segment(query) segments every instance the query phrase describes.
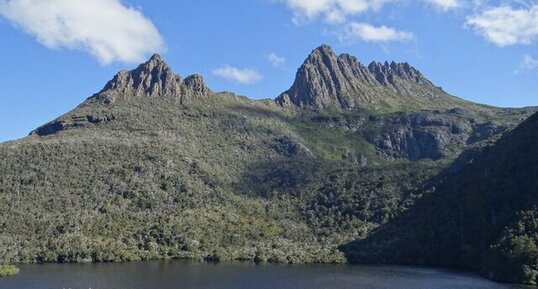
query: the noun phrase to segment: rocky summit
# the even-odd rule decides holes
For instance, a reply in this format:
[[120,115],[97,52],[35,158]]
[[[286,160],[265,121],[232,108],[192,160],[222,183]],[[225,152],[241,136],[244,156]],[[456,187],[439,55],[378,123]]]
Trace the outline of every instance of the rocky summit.
[[[160,55],[155,54],[146,62],[140,65],[136,69],[129,71],[122,71],[115,75],[113,79],[109,81],[101,91],[84,102],[80,107],[90,107],[94,104],[110,105],[117,101],[118,98],[143,98],[147,97],[158,98],[168,98],[177,102],[182,105],[191,101],[195,101],[209,97],[213,93],[206,85],[202,76],[196,74],[189,76],[184,79],[174,73]],[[53,134],[58,131],[74,127],[78,127],[107,122],[114,120],[115,116],[111,114],[104,114],[90,108],[90,114],[86,115],[70,114],[59,118],[36,129],[30,134],[43,135]]]
[[[360,64],[355,57],[345,54],[338,56],[325,44],[314,50],[299,69],[292,87],[274,100],[254,100],[227,92],[214,92],[206,86],[201,76],[179,77],[158,54],[133,70],[120,72],[100,91],[69,112],[38,128],[25,138],[0,144],[0,263],[51,262],[100,262],[183,258],[201,260],[248,260],[291,263],[334,262],[384,260],[395,263],[438,264],[469,267],[499,280],[536,283],[536,268],[521,256],[533,256],[535,248],[526,245],[532,236],[536,203],[515,172],[525,171],[525,179],[533,179],[525,156],[532,151],[532,145],[510,145],[530,138],[529,122],[513,130],[538,110],[534,108],[500,108],[477,104],[452,96],[433,84],[409,64],[385,63]],[[474,263],[462,260],[477,259],[490,243],[498,253]],[[501,179],[515,186],[514,196],[524,196],[525,206],[511,199],[511,191],[501,185]],[[496,225],[485,231],[489,238],[476,239],[472,231],[489,223]],[[518,274],[512,280],[500,264],[508,259]],[[432,219],[432,235],[419,231],[415,225]],[[408,230],[413,235],[392,235],[392,224]],[[424,247],[411,246],[414,235],[429,245]],[[385,258],[383,252],[400,252],[399,258]],[[485,179],[491,172],[499,182],[490,183]],[[420,259],[421,247],[427,249],[426,259]],[[510,161],[511,153],[516,153],[519,162]],[[443,262],[443,252],[450,252],[450,258]],[[478,190],[475,194],[459,183]],[[498,141],[500,148],[487,150]],[[493,267],[484,267],[482,262],[489,262]],[[392,243],[408,247],[394,248]]]
[[314,50],[299,69],[294,83],[291,88],[276,99],[278,103],[284,106],[296,106],[301,108],[316,109],[350,110],[357,109],[397,110],[417,105],[422,108],[451,108],[461,105],[462,101],[449,95],[424,77],[422,73],[407,63],[384,62],[386,63],[373,62],[366,67],[358,61],[356,57],[346,54],[336,55],[328,45],[323,45]]
[[147,62],[142,64],[133,70],[120,72],[110,81],[105,86],[101,92],[93,97],[105,103],[110,103],[114,102],[116,97],[130,95],[141,97],[145,96],[152,97],[173,97],[178,98],[181,102],[185,101],[191,97],[206,97],[210,94],[210,90],[206,86],[202,77],[198,75],[193,75],[183,79],[174,73],[170,67],[163,61],[160,55],[154,54]]

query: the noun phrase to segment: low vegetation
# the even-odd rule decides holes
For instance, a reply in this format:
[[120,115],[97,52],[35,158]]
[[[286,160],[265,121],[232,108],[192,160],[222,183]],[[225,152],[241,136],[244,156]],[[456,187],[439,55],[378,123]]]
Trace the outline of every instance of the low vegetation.
[[19,269],[16,267],[12,265],[0,265],[0,277],[6,277],[16,275],[19,273]]

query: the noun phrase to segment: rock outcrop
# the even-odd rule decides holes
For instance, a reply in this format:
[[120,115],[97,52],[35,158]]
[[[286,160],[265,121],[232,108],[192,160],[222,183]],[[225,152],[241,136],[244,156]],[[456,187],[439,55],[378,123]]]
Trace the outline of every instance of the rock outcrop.
[[77,128],[100,124],[116,120],[116,116],[106,110],[106,106],[114,103],[121,99],[134,99],[143,97],[156,98],[164,98],[176,100],[183,105],[188,104],[188,102],[200,99],[203,100],[210,96],[212,92],[206,85],[202,76],[196,74],[189,76],[184,79],[174,73],[164,60],[156,53],[146,62],[140,65],[136,69],[129,71],[122,71],[116,74],[104,87],[100,92],[91,97],[78,108],[88,108],[90,109],[75,110],[52,121],[38,128],[29,134],[43,136],[54,134],[57,132],[73,128]]
[[114,102],[116,98],[121,96],[150,97],[170,97],[179,99],[183,102],[190,98],[206,98],[211,92],[200,75],[191,75],[184,79],[174,73],[173,71],[159,55],[155,53],[147,62],[140,65],[135,69],[130,71],[122,71],[115,75],[113,79],[106,84],[102,91],[93,97],[102,103],[108,104]]
[[196,74],[186,77],[183,82],[185,86],[187,89],[187,94],[194,97],[205,97],[209,96],[212,92],[206,85],[204,80],[202,76],[197,74]]
[[454,151],[454,147],[462,147],[501,135],[514,127],[507,125],[496,124],[492,122],[482,123],[476,121],[472,116],[460,113],[458,109],[443,112],[437,111],[422,111],[396,116],[371,117],[369,121],[370,129],[365,132],[365,138],[376,147],[378,154],[387,159],[398,159],[405,158],[413,161],[427,158],[437,160],[443,158],[457,155],[459,150]]
[[113,121],[115,120],[115,116],[113,114],[109,115],[99,114],[91,114],[87,115],[74,115],[61,117],[42,126],[37,128],[29,134],[34,135],[44,136],[53,134],[59,131],[75,128],[84,127],[90,125],[95,125]]
[[299,69],[294,83],[290,89],[276,98],[276,102],[283,106],[294,106],[313,110],[326,109],[343,110],[400,108],[404,105],[411,105],[420,104],[423,108],[439,107],[438,98],[445,98],[442,102],[451,101],[452,97],[445,93],[441,88],[437,87],[423,76],[419,71],[407,63],[383,63],[373,62],[367,67],[360,63],[356,57],[346,54],[336,55],[328,45],[323,45],[314,50]]

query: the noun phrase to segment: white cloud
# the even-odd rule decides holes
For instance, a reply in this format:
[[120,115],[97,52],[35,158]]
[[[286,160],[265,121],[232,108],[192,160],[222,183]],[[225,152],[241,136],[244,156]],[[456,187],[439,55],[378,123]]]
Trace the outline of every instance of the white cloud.
[[213,70],[213,74],[228,80],[234,81],[240,84],[253,84],[258,82],[262,80],[262,77],[257,71],[249,69],[242,69],[227,65],[223,66],[223,67]]
[[504,6],[489,8],[476,15],[467,18],[467,25],[473,28],[479,34],[489,41],[501,47],[519,44],[531,44],[538,36],[538,4],[533,5],[528,5],[518,9],[508,6]]
[[384,43],[393,42],[402,42],[409,41],[414,39],[414,35],[410,32],[400,31],[390,27],[384,26],[374,26],[367,23],[363,23],[352,22],[348,26],[341,38],[349,40],[358,39],[368,42]]
[[538,59],[537,59],[532,56],[527,54],[523,58],[519,65],[519,67],[513,73],[517,75],[523,72],[528,72],[536,70],[538,70]]
[[[327,22],[332,23],[343,23],[347,21],[350,16],[355,16],[369,11],[381,9],[385,4],[403,2],[400,0],[276,0],[285,4],[293,13],[293,23],[298,24],[321,17]],[[455,9],[463,6],[464,1],[460,0],[420,0],[422,1],[431,4],[444,11]],[[472,0],[475,2],[483,2],[488,0]]]
[[100,63],[107,64],[115,61],[130,62],[140,62],[149,54],[156,52],[162,52],[165,48],[164,41],[154,25],[137,9],[123,5],[120,0],[97,0],[85,1],[63,0],[0,0],[0,15],[27,33],[33,35],[37,41],[49,48],[54,49],[66,48],[84,51],[97,58]]
[[[378,27],[368,23],[355,21],[366,13],[378,10],[387,5],[399,5],[406,1],[396,0],[275,0],[286,5],[293,13],[293,23],[300,24],[306,21],[320,19],[331,25],[327,30],[330,34],[334,34],[341,40],[354,40],[358,39],[369,42],[385,43],[398,41],[403,42],[411,40],[415,38],[415,34],[383,25]],[[444,11],[460,7],[462,0],[413,0],[419,2],[432,4]]]
[[293,20],[296,24],[319,17],[323,17],[327,22],[334,23],[343,23],[349,15],[356,15],[371,10],[379,9],[386,2],[393,0],[279,0],[284,3],[293,11],[294,15]]
[[454,9],[461,7],[462,3],[461,5],[460,0],[424,0],[427,2],[434,5],[435,6],[444,11],[446,11]]
[[538,59],[533,58],[531,55],[525,55],[521,64],[521,68],[525,70],[533,70],[538,69]]
[[266,56],[269,61],[275,67],[279,67],[283,66],[286,62],[286,60],[285,58],[280,56],[275,53],[271,52],[273,53],[270,53]]

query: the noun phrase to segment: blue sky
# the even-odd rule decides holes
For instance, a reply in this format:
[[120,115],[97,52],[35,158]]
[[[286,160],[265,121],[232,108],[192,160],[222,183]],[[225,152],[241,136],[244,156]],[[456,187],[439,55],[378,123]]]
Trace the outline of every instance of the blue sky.
[[487,0],[232,0],[226,1],[184,0],[180,1],[112,0],[75,1],[71,0],[0,0],[0,33],[2,40],[0,47],[0,142],[23,137],[36,127],[72,109],[101,88],[119,70],[132,68],[155,52],[160,52],[176,73],[185,76],[194,73],[201,73],[214,91],[231,91],[254,98],[274,98],[292,84],[296,70],[311,50],[323,43],[331,45],[337,53],[350,53],[366,64],[372,61],[407,61],[420,70],[435,83],[454,95],[477,102],[500,106],[523,106],[538,105],[538,1],[512,0],[501,1]]

